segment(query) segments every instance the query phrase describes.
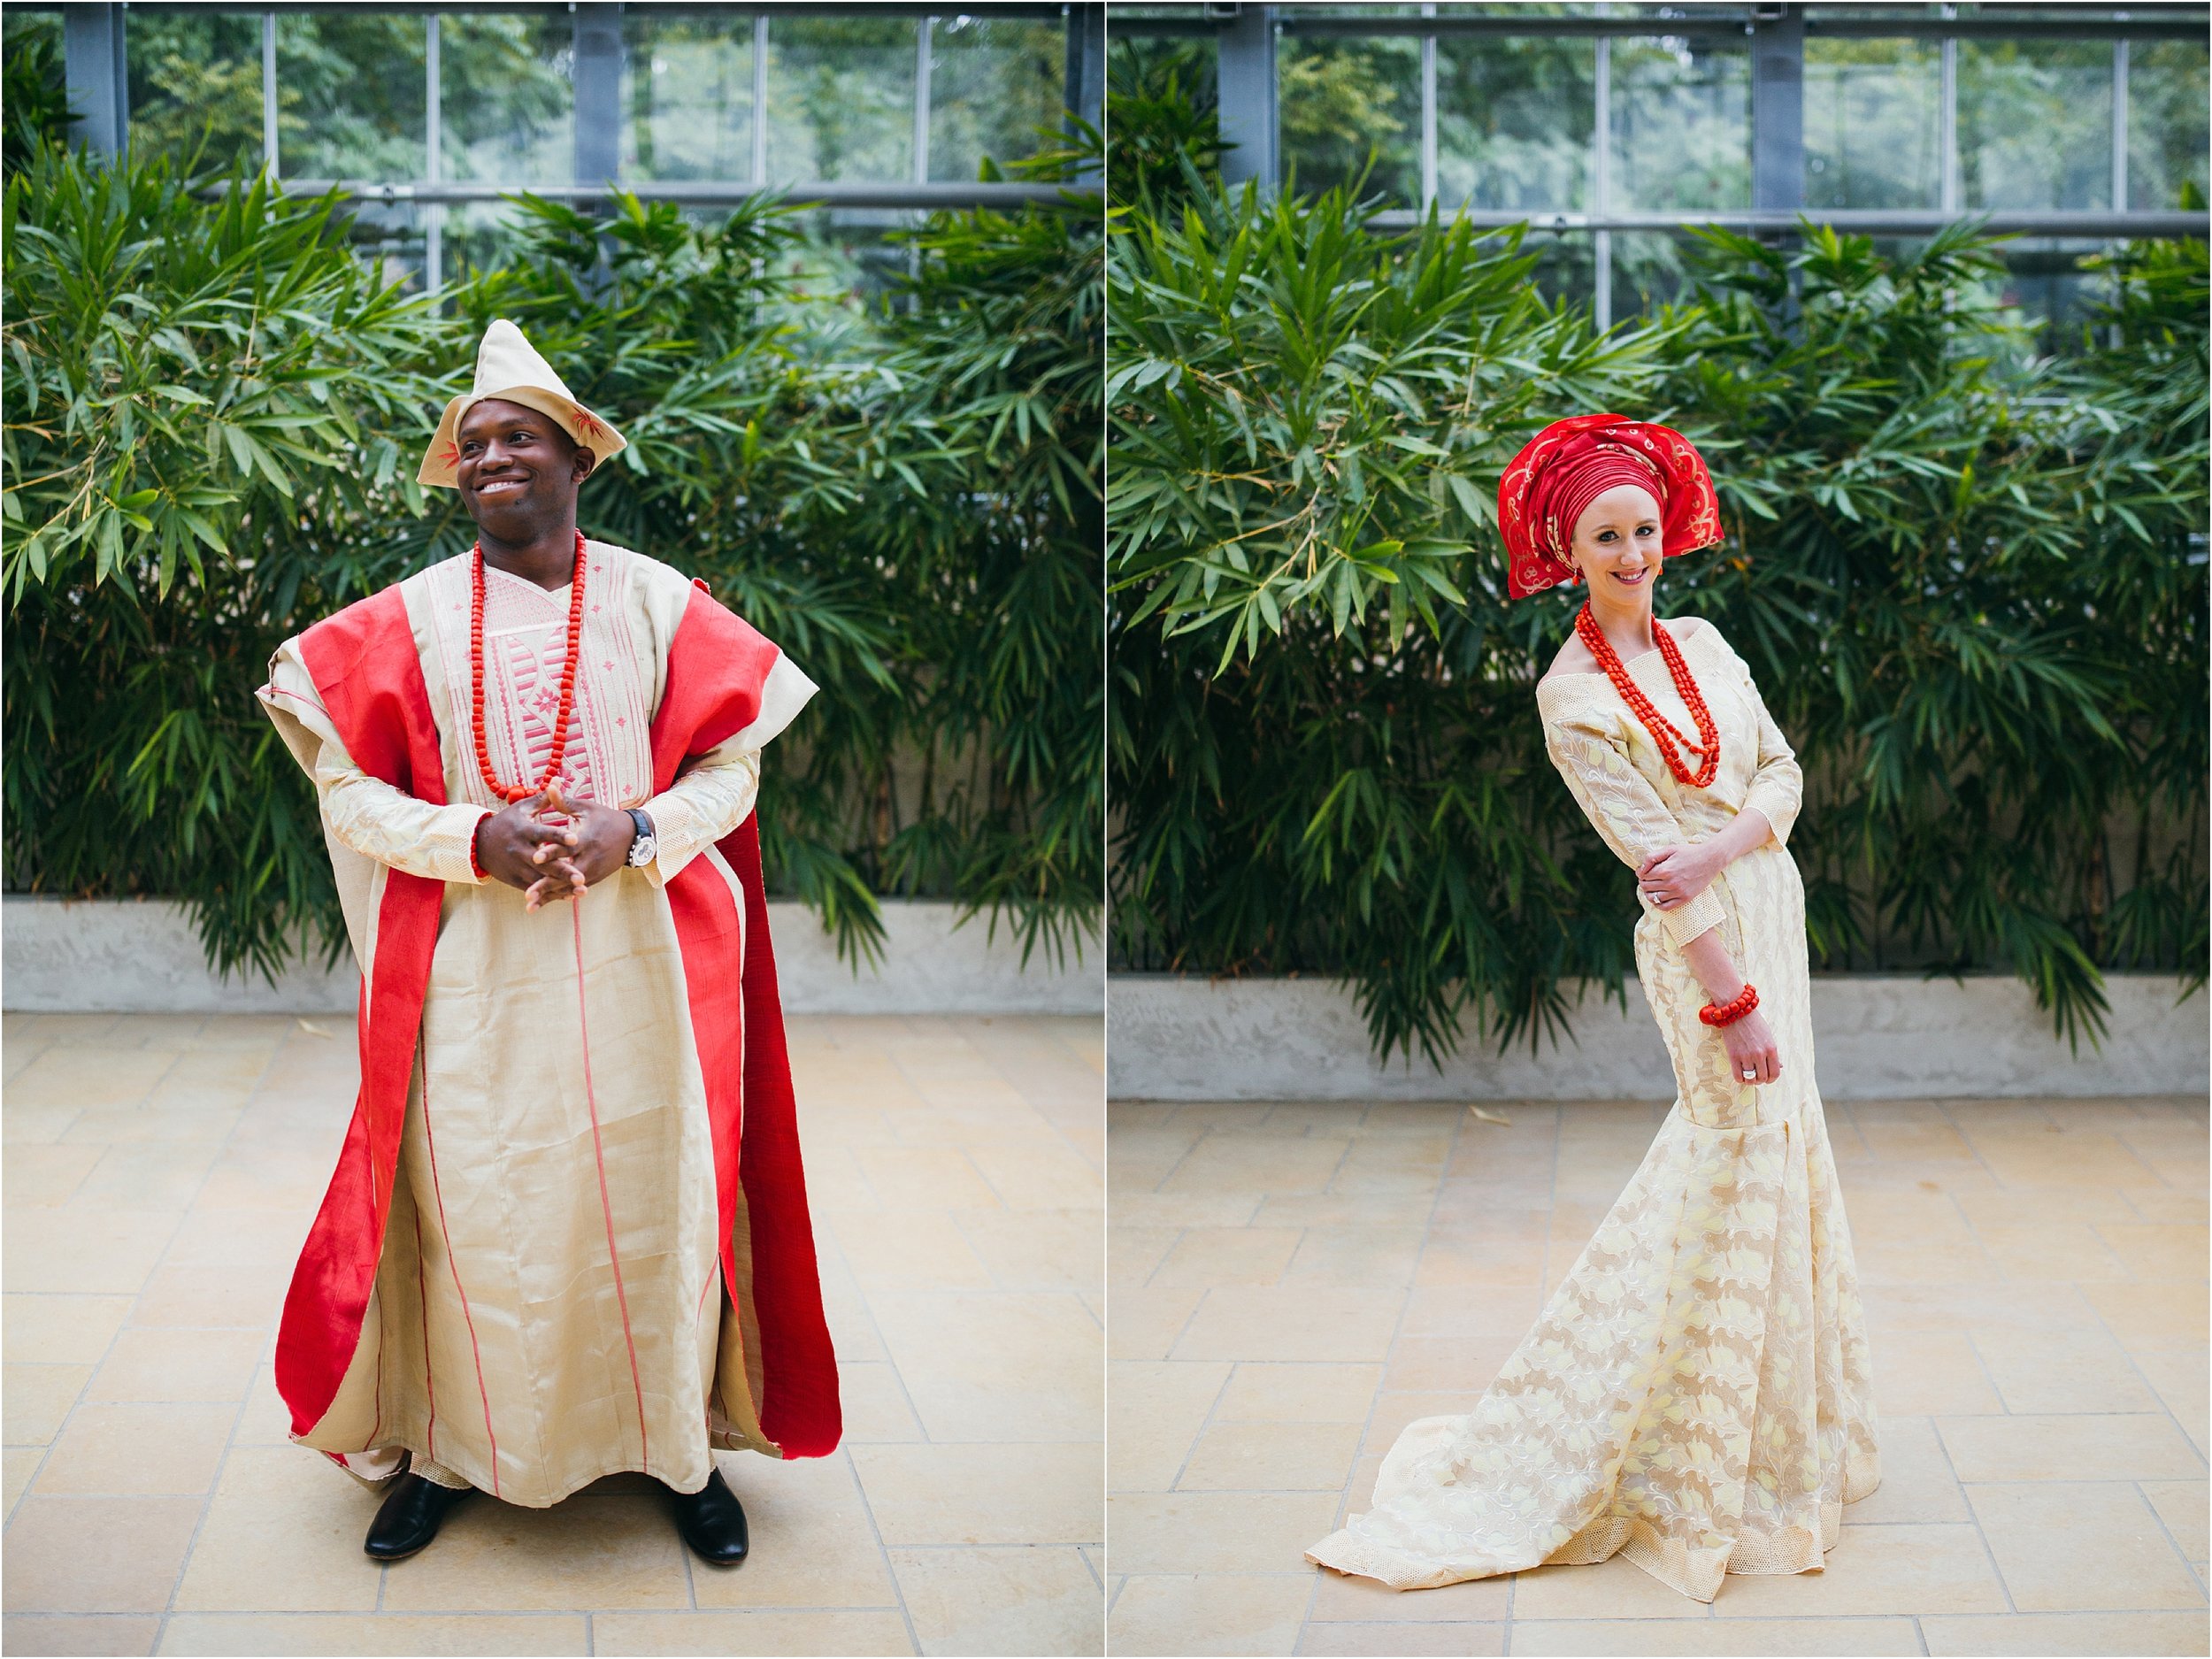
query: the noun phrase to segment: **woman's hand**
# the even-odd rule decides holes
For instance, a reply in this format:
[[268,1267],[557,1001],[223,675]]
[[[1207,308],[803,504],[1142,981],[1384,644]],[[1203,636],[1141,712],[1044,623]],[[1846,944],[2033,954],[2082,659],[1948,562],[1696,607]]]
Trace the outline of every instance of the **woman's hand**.
[[1640,891],[1662,910],[1671,910],[1689,902],[1709,887],[1712,880],[1727,862],[1724,848],[1717,839],[1696,844],[1668,847],[1645,859],[1637,871]]
[[1743,1018],[1717,1029],[1729,1056],[1732,1079],[1740,1085],[1771,1084],[1779,1077],[1782,1068],[1776,1040],[1763,1013],[1755,1008]]
[[[1757,1008],[1727,1025],[1714,1028],[1728,1053],[1732,1079],[1737,1085],[1772,1083],[1782,1071],[1777,1042],[1763,1014]],[[1717,926],[1698,935],[1682,948],[1685,959],[1712,1005],[1724,1005],[1737,998],[1747,984],[1722,942],[1722,929]]]
[[1640,891],[1663,911],[1678,909],[1707,889],[1715,877],[1738,857],[1766,844],[1772,835],[1771,826],[1761,810],[1747,807],[1741,810],[1719,832],[1701,842],[1665,847],[1642,861],[1637,871]]

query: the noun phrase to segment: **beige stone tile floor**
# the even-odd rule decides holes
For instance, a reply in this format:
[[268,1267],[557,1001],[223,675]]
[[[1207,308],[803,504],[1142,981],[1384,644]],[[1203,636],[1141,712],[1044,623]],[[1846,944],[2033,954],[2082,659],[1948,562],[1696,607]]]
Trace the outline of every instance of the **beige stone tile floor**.
[[1511,1104],[1494,1125],[1456,1104],[1110,1105],[1109,1643],[1115,1655],[2205,1654],[2207,1650],[2207,1103],[2203,1099],[1836,1102],[1827,1111],[1870,1322],[1886,1479],[1878,1493],[1847,1509],[1824,1573],[1730,1579],[1709,1608],[1682,1597],[1620,1559],[1402,1594],[1311,1568],[1301,1552],[1368,1502],[1381,1456],[1406,1422],[1472,1406],[1636,1167],[1666,1109],[1639,1102]]
[[1102,1056],[1100,1021],[1057,1018],[793,1018],[789,1033],[827,1305],[842,1372],[848,1433],[836,1455],[787,1465],[738,1454],[722,1461],[752,1520],[753,1557],[733,1573],[692,1563],[644,1481],[619,1476],[544,1512],[472,1501],[423,1555],[380,1569],[359,1551],[377,1497],[317,1455],[290,1444],[270,1371],[275,1321],[290,1269],[335,1159],[357,1081],[352,1025],[343,1018],[8,1016],[0,1033],[5,1189],[5,1651],[11,1654],[1097,1654],[1102,1642]]

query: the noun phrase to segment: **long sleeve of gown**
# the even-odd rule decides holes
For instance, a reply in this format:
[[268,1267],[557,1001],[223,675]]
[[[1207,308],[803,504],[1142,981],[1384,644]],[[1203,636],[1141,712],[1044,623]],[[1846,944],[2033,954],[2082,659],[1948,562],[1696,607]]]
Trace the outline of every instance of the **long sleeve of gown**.
[[703,757],[666,789],[641,804],[656,831],[657,855],[645,868],[649,880],[663,886],[708,847],[720,841],[741,825],[757,800],[762,750],[733,740]]
[[1758,809],[1769,821],[1776,844],[1786,846],[1802,800],[1802,773],[1792,749],[1763,700],[1746,663],[1730,648],[1728,654],[1755,712],[1758,730],[1757,764],[1742,807]]
[[366,857],[419,877],[466,885],[481,883],[471,856],[476,829],[488,810],[468,802],[433,806],[362,772],[345,749],[310,676],[288,642],[272,660],[269,681],[258,694],[287,744],[316,787],[323,817],[339,842]]
[[[1605,842],[1632,870],[1663,848],[1683,844],[1690,839],[1645,776],[1636,767],[1602,716],[1576,712],[1545,721],[1547,749],[1580,808]],[[1639,902],[1659,918],[1669,942],[1679,949],[1721,922],[1724,916],[1720,897],[1709,886],[1694,898],[1673,910],[1661,910],[1639,888]]]

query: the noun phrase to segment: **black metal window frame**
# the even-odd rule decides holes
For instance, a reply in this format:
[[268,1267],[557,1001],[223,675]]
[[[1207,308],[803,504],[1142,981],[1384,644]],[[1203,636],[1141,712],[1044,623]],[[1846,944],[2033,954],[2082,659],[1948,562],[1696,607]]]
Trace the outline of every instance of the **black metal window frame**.
[[[289,0],[289,4],[219,5],[77,4],[25,8],[62,12],[66,77],[82,140],[104,154],[122,151],[129,137],[126,40],[129,11],[218,11],[262,19],[263,165],[273,176],[282,177],[278,131],[276,19],[282,14],[365,11],[421,15],[425,27],[426,118],[425,177],[414,180],[287,180],[303,190],[338,188],[364,201],[385,204],[443,205],[495,200],[526,191],[557,200],[598,200],[613,184],[641,197],[699,206],[727,205],[769,188],[807,205],[916,211],[980,206],[1004,207],[1054,198],[1060,186],[1037,183],[931,180],[928,177],[931,45],[935,22],[957,16],[1060,20],[1066,33],[1064,101],[1067,111],[1094,126],[1102,125],[1104,5],[1099,3],[1036,4],[1016,0],[983,0],[964,8],[887,0],[882,3],[626,5],[587,3],[551,5],[403,0],[365,7],[326,0]],[[907,16],[915,19],[917,63],[912,176],[884,180],[777,180],[768,177],[764,89],[766,35],[777,17]],[[453,181],[442,178],[440,15],[479,12],[567,14],[573,27],[574,166],[568,184]],[[657,16],[749,13],[755,31],[755,108],[750,175],[743,180],[672,182],[623,180],[619,175],[621,20],[626,9]],[[439,216],[433,214],[428,227],[434,271]]]
[[[1873,8],[1768,4],[1733,7],[1685,5],[1601,15],[1438,13],[1432,0],[1417,15],[1271,4],[1210,4],[1178,13],[1114,12],[1110,27],[1116,35],[1212,36],[1217,44],[1217,95],[1225,180],[1273,188],[1281,180],[1278,72],[1280,37],[1412,37],[1420,40],[1420,207],[1379,211],[1375,222],[1397,228],[1416,223],[1438,204],[1437,41],[1443,36],[1583,37],[1595,42],[1591,210],[1587,211],[1496,210],[1461,206],[1442,211],[1482,227],[1522,225],[1558,234],[1589,234],[1595,264],[1595,313],[1601,327],[1611,322],[1611,234],[1715,225],[1761,233],[1786,233],[1803,219],[1862,234],[1925,235],[1968,217],[2000,232],[2092,240],[2207,234],[2212,213],[2126,208],[2129,42],[2175,39],[2204,42],[2212,33],[2212,10],[2172,4],[2044,18],[1956,17],[1955,5],[1900,7],[1886,15]],[[1969,211],[1963,206],[1958,156],[1957,49],[1961,40],[2108,40],[2114,61],[2113,211]],[[1751,204],[1747,209],[1642,211],[1615,209],[1609,198],[1609,43],[1621,36],[1745,40],[1750,55]],[[1811,208],[1804,204],[1803,80],[1807,38],[1924,39],[1940,42],[1940,206],[1922,210]]]

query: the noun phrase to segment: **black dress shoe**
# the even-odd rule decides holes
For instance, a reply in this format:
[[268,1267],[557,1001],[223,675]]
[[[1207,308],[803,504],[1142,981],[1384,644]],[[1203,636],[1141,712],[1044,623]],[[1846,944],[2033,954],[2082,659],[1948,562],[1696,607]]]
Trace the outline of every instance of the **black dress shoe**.
[[742,1506],[717,1470],[700,1491],[687,1494],[670,1490],[671,1506],[678,1530],[687,1545],[701,1558],[718,1566],[736,1566],[745,1559],[749,1548],[749,1532]]
[[364,1546],[366,1555],[382,1563],[401,1560],[416,1554],[434,1540],[448,1510],[476,1490],[472,1487],[448,1488],[411,1471],[398,1476],[369,1528]]

